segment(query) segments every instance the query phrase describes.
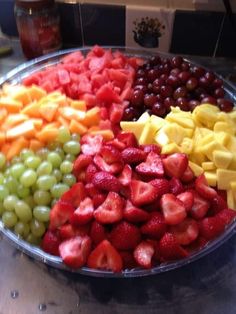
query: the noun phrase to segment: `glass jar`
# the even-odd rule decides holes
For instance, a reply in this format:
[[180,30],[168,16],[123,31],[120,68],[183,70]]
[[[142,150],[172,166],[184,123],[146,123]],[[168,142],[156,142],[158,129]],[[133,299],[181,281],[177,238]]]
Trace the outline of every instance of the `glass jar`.
[[60,49],[61,45],[61,41],[59,21],[59,17],[56,5],[54,0],[16,0],[15,5],[15,16],[20,39],[21,44],[23,52],[27,59],[31,59]]

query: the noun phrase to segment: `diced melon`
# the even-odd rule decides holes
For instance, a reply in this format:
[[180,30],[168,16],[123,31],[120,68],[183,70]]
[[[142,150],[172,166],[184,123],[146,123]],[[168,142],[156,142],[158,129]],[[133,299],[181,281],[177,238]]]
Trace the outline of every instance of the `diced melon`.
[[211,170],[215,170],[216,168],[215,164],[213,163],[215,162],[209,161],[205,162],[204,162],[200,165],[202,165],[203,170],[207,171]]
[[153,139],[156,133],[156,127],[152,124],[154,123],[146,123],[141,134],[139,138],[139,144],[151,144],[153,143]]
[[232,170],[224,169],[217,169],[216,174],[217,172],[217,179],[218,189],[222,190],[226,190],[230,189],[230,184],[232,181],[236,181],[236,171]]
[[122,130],[126,132],[133,132],[133,133],[137,139],[139,139],[142,132],[144,128],[145,124],[145,122],[141,122],[137,121],[135,122],[125,121],[121,121],[120,124]]
[[13,139],[15,139],[21,136],[30,137],[34,135],[35,135],[35,126],[32,120],[27,120],[29,121],[23,121],[25,122],[21,123],[14,127],[6,131],[6,138],[10,140]]
[[216,150],[214,151],[213,152],[213,161],[215,165],[217,168],[221,168],[226,169],[230,164],[233,158],[233,154],[231,152],[227,151],[222,151]]
[[191,161],[189,161],[189,165],[192,170],[193,171],[195,176],[197,176],[201,175],[204,171],[203,171],[202,167],[201,167],[197,164]]
[[47,95],[46,91],[38,86],[34,85],[32,85],[32,86],[28,88],[28,91],[30,95],[32,100],[39,100],[43,97]]
[[78,110],[86,111],[87,108],[86,103],[84,100],[72,100],[70,104],[71,107]]
[[233,191],[230,189],[228,190],[227,191],[227,204],[229,208],[234,209],[235,209],[235,200]]
[[23,105],[22,102],[15,100],[9,97],[1,97],[0,100],[0,108],[4,108],[10,113],[14,113],[18,112],[22,109]]
[[209,185],[215,187],[216,187],[217,183],[217,176],[216,171],[205,171],[204,174]]

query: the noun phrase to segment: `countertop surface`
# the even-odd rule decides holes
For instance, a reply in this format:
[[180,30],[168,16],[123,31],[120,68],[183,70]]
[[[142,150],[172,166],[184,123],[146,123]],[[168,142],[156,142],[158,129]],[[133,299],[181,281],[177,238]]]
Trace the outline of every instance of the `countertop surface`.
[[[201,259],[179,269],[148,277],[130,279],[111,279],[93,278],[57,270],[42,263],[36,261],[17,250],[5,239],[0,236],[0,314],[35,314],[39,313],[60,314],[73,314],[77,313],[86,314],[94,313],[98,314],[107,313],[128,313],[193,314],[223,314],[234,314],[236,310],[236,301],[235,297],[236,287],[236,234],[218,249]],[[12,43],[15,52],[11,55],[0,59],[0,76],[25,60],[22,55],[18,43]],[[205,63],[214,64],[226,71],[225,67],[215,61]]]

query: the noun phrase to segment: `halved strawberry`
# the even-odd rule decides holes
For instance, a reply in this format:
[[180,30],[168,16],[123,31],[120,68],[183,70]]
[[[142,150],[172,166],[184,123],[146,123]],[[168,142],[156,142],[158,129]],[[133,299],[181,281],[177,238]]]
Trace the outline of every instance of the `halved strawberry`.
[[58,232],[57,231],[47,230],[42,240],[41,247],[43,250],[44,251],[50,254],[54,255],[59,256],[59,246],[61,242],[61,240]]
[[155,152],[153,153],[160,154],[161,152],[161,147],[157,145],[153,144],[145,144],[138,146],[146,153]]
[[73,173],[77,179],[77,180],[84,181],[85,181],[85,171],[86,169],[92,161],[92,157],[88,155],[80,154],[74,162],[73,167]]
[[220,218],[225,224],[226,225],[228,225],[234,218],[235,220],[236,215],[236,211],[232,209],[228,208],[223,208],[216,216]]
[[142,150],[138,148],[134,147],[127,147],[122,151],[121,155],[123,159],[124,163],[128,164],[139,163],[143,162],[146,158],[146,156],[147,154]]
[[115,162],[111,164],[109,164],[104,160],[102,156],[98,155],[95,155],[93,161],[95,165],[96,165],[99,170],[104,171],[111,174],[116,174],[120,172],[123,168],[123,163],[121,162]]
[[75,209],[71,204],[62,200],[58,200],[52,208],[50,212],[50,217],[49,230],[54,230],[56,229],[65,223],[68,222]]
[[118,178],[118,179],[123,186],[129,186],[130,183],[132,178],[132,169],[130,165],[126,164],[123,169],[121,173]]
[[163,178],[158,178],[160,179],[156,179],[149,181],[149,183],[156,187],[158,190],[158,197],[162,196],[162,195],[170,192],[170,187],[169,182],[168,180]]
[[227,204],[226,200],[219,195],[217,193],[217,196],[212,199],[210,203],[210,208],[208,212],[209,217],[210,216],[213,216],[219,212],[223,209],[227,208],[228,207]]
[[185,191],[185,192],[178,194],[177,197],[184,205],[187,212],[189,212],[191,209],[193,205],[194,201],[194,196],[192,192],[193,191]]
[[129,269],[129,270],[134,268],[137,267],[137,264],[134,258],[133,253],[132,251],[119,251],[121,257],[123,262],[123,269]]
[[194,200],[193,205],[190,211],[192,217],[196,219],[200,219],[204,217],[207,213],[210,206],[210,205],[209,201],[201,197],[196,191],[192,191],[194,198]]
[[82,225],[86,224],[90,221],[91,221],[93,217],[94,207],[91,198],[87,197],[86,197],[80,204],[78,208],[74,211],[70,218],[71,225],[72,224],[76,226],[77,225]]
[[80,236],[84,236],[88,234],[89,232],[90,227],[88,224],[79,226],[74,226],[69,223],[63,225],[58,228],[60,236],[61,239],[64,240],[71,238],[72,238],[79,235]]
[[100,223],[95,220],[92,223],[90,231],[90,236],[92,240],[93,243],[97,245],[99,243],[105,239],[106,239],[107,235],[106,234],[106,230],[104,226]]
[[124,219],[132,223],[144,222],[148,220],[150,216],[146,211],[135,206],[128,200],[127,200],[123,211],[123,215]]
[[64,241],[59,245],[59,249],[60,255],[64,263],[68,266],[72,268],[79,268],[85,265],[87,261],[88,256],[91,250],[91,238],[86,235],[84,236],[77,236],[73,238]]
[[94,207],[96,208],[102,204],[105,200],[106,198],[106,194],[104,193],[97,193],[99,194],[95,194],[92,199],[93,201]]
[[76,183],[67,191],[61,196],[61,201],[64,201],[70,203],[74,206],[74,208],[78,207],[81,201],[86,197],[86,193],[84,185],[82,182],[77,182],[79,183]]
[[217,194],[216,190],[215,190],[209,186],[204,174],[202,174],[196,179],[195,184],[195,188],[198,193],[204,198],[210,200],[211,200],[218,195]]
[[143,162],[136,166],[135,170],[140,174],[142,175],[155,177],[159,178],[164,176],[164,170],[162,161],[161,157],[157,154],[153,152],[150,152],[147,157],[145,162]]
[[109,236],[110,241],[113,246],[119,250],[127,250],[134,249],[138,244],[141,240],[141,233],[138,227],[133,224],[130,223],[125,221],[123,221],[113,226],[113,227]]
[[88,258],[87,263],[88,267],[96,269],[107,270],[109,270],[115,272],[119,272],[121,271],[123,267],[123,263],[122,259],[120,255],[117,251],[111,244],[108,240],[103,240],[103,241],[99,243],[97,247],[91,252]]
[[198,224],[195,220],[190,218],[187,218],[179,224],[174,226],[171,226],[169,230],[170,232],[174,234],[176,239],[179,244],[183,245],[187,245],[196,240],[198,236],[199,232],[199,229]]
[[117,139],[121,142],[125,144],[125,147],[137,147],[138,145],[137,139],[136,138],[134,134],[130,132],[122,132],[117,135]]
[[122,157],[120,151],[118,149],[111,145],[104,145],[101,147],[100,154],[107,164],[110,164],[108,165],[115,163],[122,163]]
[[98,172],[98,170],[94,163],[90,163],[86,169],[85,174],[85,180],[87,183],[91,183],[92,179],[96,172]]
[[166,231],[166,224],[165,220],[163,216],[160,212],[153,212],[152,214],[151,212],[150,218],[143,226],[142,224],[141,230],[142,234],[144,234],[151,238],[155,239],[159,239],[163,236]]
[[163,159],[163,164],[166,175],[170,177],[173,177],[181,179],[182,176],[186,170],[188,165],[188,159],[186,155],[182,153],[176,153],[172,154]]
[[83,154],[88,155],[94,155],[99,153],[102,146],[103,141],[104,141],[102,136],[101,135],[97,135],[85,134],[81,139],[81,150]]
[[123,209],[124,203],[122,198],[117,193],[113,192],[109,192],[105,200],[94,212],[94,216],[97,221],[103,224],[108,224],[117,222],[121,220],[123,216]]
[[134,205],[139,206],[151,203],[155,201],[157,199],[158,195],[158,189],[149,183],[137,180],[131,180],[130,187],[131,197],[131,201]]
[[217,216],[210,217],[206,217],[199,221],[199,229],[200,235],[204,237],[205,239],[210,240],[215,238],[221,234],[224,230],[226,225],[224,221],[222,221],[220,217],[216,215]]
[[191,182],[194,178],[195,177],[194,173],[190,167],[188,165],[182,176],[181,177],[181,181],[185,183],[187,183]]
[[188,256],[188,252],[180,246],[176,239],[176,238],[172,233],[168,232],[164,234],[164,235],[161,239],[157,247],[158,252],[156,253],[160,256],[160,260],[163,261],[167,261],[174,260],[186,257]]
[[119,192],[122,186],[118,179],[113,175],[104,171],[100,171],[95,174],[92,179],[92,182],[96,188],[106,191],[110,191]]
[[151,268],[152,264],[152,258],[155,252],[154,246],[150,242],[146,241],[142,241],[135,249],[133,255],[134,253],[134,257],[138,265],[145,268]]
[[174,225],[178,224],[183,221],[186,217],[186,210],[184,205],[175,195],[168,193],[169,194],[164,194],[161,198],[160,202],[160,206],[162,210],[165,220],[166,223],[170,225]]
[[180,180],[181,179],[175,178],[177,177],[172,177],[169,181],[170,192],[175,195],[177,195],[183,192],[184,191],[184,187]]
[[114,147],[120,151],[123,151],[121,150],[125,149],[126,145],[120,141],[116,138],[115,138],[112,140],[107,142],[107,145],[110,145]]

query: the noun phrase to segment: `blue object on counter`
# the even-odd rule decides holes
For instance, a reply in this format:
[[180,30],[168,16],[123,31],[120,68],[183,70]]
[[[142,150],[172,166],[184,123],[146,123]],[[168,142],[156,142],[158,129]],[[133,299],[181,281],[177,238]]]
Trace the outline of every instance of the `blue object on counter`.
[[2,31],[5,35],[12,36],[18,36],[18,33],[15,20],[14,13],[14,5],[15,1],[13,0],[0,0],[0,26]]

